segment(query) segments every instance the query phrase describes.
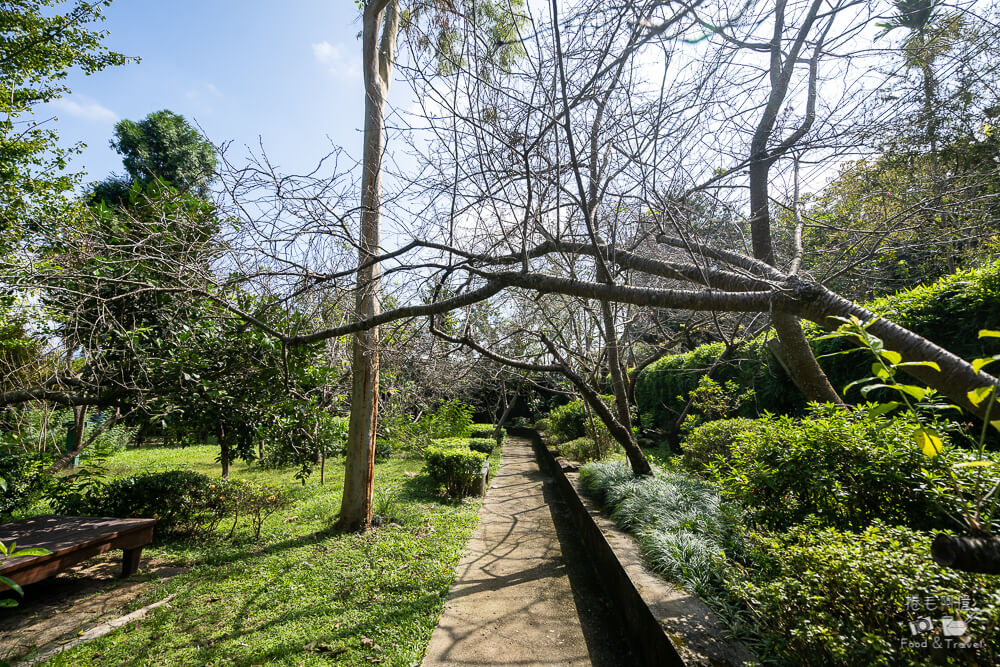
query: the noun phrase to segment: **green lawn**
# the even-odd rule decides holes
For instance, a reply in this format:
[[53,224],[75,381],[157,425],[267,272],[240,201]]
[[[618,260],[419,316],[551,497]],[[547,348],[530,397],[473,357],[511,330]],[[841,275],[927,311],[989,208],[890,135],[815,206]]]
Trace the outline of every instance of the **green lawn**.
[[[479,500],[452,502],[437,497],[421,473],[422,461],[394,459],[377,465],[377,509],[400,520],[364,535],[330,533],[338,509],[342,484],[342,461],[331,461],[327,467],[327,484],[321,487],[315,474],[304,487],[293,478],[294,470],[269,471],[240,463],[233,466],[231,476],[279,484],[295,496],[293,507],[267,520],[258,544],[242,525],[233,540],[227,540],[228,522],[224,521],[214,539],[160,544],[147,549],[143,555],[189,566],[190,572],[154,584],[151,591],[133,606],[137,608],[176,593],[174,601],[137,623],[59,655],[46,665],[80,665],[359,664],[416,665],[420,662],[461,554],[477,518]],[[116,455],[106,464],[113,475],[184,467],[214,475],[220,474],[213,446],[133,450]]]

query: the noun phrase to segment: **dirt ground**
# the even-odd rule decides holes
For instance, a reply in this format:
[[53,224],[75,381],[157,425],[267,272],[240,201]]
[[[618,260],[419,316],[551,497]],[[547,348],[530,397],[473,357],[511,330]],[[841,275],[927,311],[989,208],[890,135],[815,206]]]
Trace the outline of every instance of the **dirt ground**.
[[485,498],[478,526],[463,557],[443,613],[430,642],[422,667],[517,665],[521,667],[559,665],[598,665],[604,667],[634,664],[624,644],[619,626],[602,598],[600,588],[579,540],[572,534],[566,511],[553,480],[539,469],[530,442],[512,437],[504,447],[502,466]]
[[141,560],[139,571],[127,579],[120,579],[121,564],[120,551],[108,555],[88,560],[49,579],[25,587],[25,596],[18,607],[0,610],[0,659],[10,661],[20,658],[45,647],[71,639],[101,621],[122,615],[126,607],[149,588],[149,582],[179,574],[187,569],[156,561]]

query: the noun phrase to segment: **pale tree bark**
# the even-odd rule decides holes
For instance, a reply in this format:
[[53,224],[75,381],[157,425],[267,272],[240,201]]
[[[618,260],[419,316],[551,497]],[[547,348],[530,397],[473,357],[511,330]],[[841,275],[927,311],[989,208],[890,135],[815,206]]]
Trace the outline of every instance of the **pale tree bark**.
[[[379,314],[381,267],[375,259],[380,255],[381,233],[382,161],[385,138],[384,113],[390,83],[399,19],[398,0],[378,0],[369,2],[364,9],[362,39],[365,109],[361,210],[356,306],[358,320],[372,319]],[[375,444],[377,431],[379,379],[379,329],[374,326],[354,334],[352,360],[352,387],[343,497],[337,528],[350,531],[365,530],[372,524]]]
[[[815,120],[816,84],[818,60],[822,52],[823,36],[815,44],[809,64],[809,83],[806,114],[800,126],[773,148],[768,147],[775,134],[777,121],[787,96],[791,79],[822,4],[822,0],[813,0],[807,15],[791,44],[786,46],[783,38],[785,1],[776,2],[773,36],[770,45],[770,92],[751,142],[749,165],[750,186],[751,234],[754,257],[775,267],[776,261],[771,234],[771,220],[769,202],[769,177],[771,165],[806,135]],[[788,312],[776,311],[772,313],[772,323],[785,355],[792,378],[808,401],[843,403],[820,366],[796,316]]]

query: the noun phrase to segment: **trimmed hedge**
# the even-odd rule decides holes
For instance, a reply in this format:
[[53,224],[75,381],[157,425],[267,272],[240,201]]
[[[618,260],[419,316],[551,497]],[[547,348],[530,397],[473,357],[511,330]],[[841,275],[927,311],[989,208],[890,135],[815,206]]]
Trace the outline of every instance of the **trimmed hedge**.
[[487,454],[467,449],[453,448],[443,448],[435,446],[430,446],[425,451],[425,469],[432,480],[440,486],[444,486],[449,496],[459,498],[472,494],[481,471],[483,462],[487,459]]
[[[587,415],[587,408],[585,402],[581,399],[577,399],[552,409],[549,415],[548,433],[556,443],[565,442],[590,435],[588,432],[590,424]],[[602,401],[610,407],[614,405],[614,397],[609,395],[601,395]],[[594,419],[596,424],[604,425],[595,414]]]
[[[477,423],[470,425],[468,432],[469,438],[488,439],[493,439],[495,429],[495,425],[484,423]],[[507,433],[506,428],[501,428],[499,435],[500,444],[506,441]]]
[[[986,340],[977,339],[979,329],[1000,329],[1000,261],[981,268],[963,271],[945,277],[931,284],[877,299],[867,304],[867,308],[967,359],[986,356],[995,352]],[[725,348],[722,343],[713,343],[676,355],[667,356],[646,368],[637,379],[635,395],[643,427],[665,430],[676,420],[702,375],[709,369]],[[742,389],[754,389],[755,401],[744,406],[737,416],[754,417],[767,412],[779,414],[803,414],[805,399],[768,349],[769,332],[745,344],[717,369],[712,378],[721,383],[731,379]],[[848,341],[832,339],[814,342],[813,347],[834,388],[840,392],[852,381],[869,375],[871,360],[864,352],[833,356],[824,356],[850,347]],[[804,326],[807,336],[817,338],[825,333],[819,326],[805,321]],[[849,401],[861,401],[860,391],[856,387],[844,398]]]
[[468,439],[468,446],[470,450],[477,452],[483,453],[488,455],[492,453],[497,446],[497,441],[490,438],[478,438],[474,437]]

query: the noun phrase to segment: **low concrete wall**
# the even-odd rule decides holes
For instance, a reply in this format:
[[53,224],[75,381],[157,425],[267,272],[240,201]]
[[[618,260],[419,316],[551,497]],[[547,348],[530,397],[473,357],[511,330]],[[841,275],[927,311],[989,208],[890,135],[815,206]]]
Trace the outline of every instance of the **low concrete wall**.
[[554,477],[571,511],[572,519],[609,599],[623,620],[622,624],[635,655],[642,665],[656,666],[709,665],[741,665],[754,663],[753,657],[743,645],[725,638],[723,625],[700,599],[684,590],[670,584],[645,566],[637,543],[633,538],[616,527],[582,492],[575,472],[567,472],[556,462],[554,454],[543,445],[537,432],[531,429],[508,428],[509,434],[532,439],[538,456]]

